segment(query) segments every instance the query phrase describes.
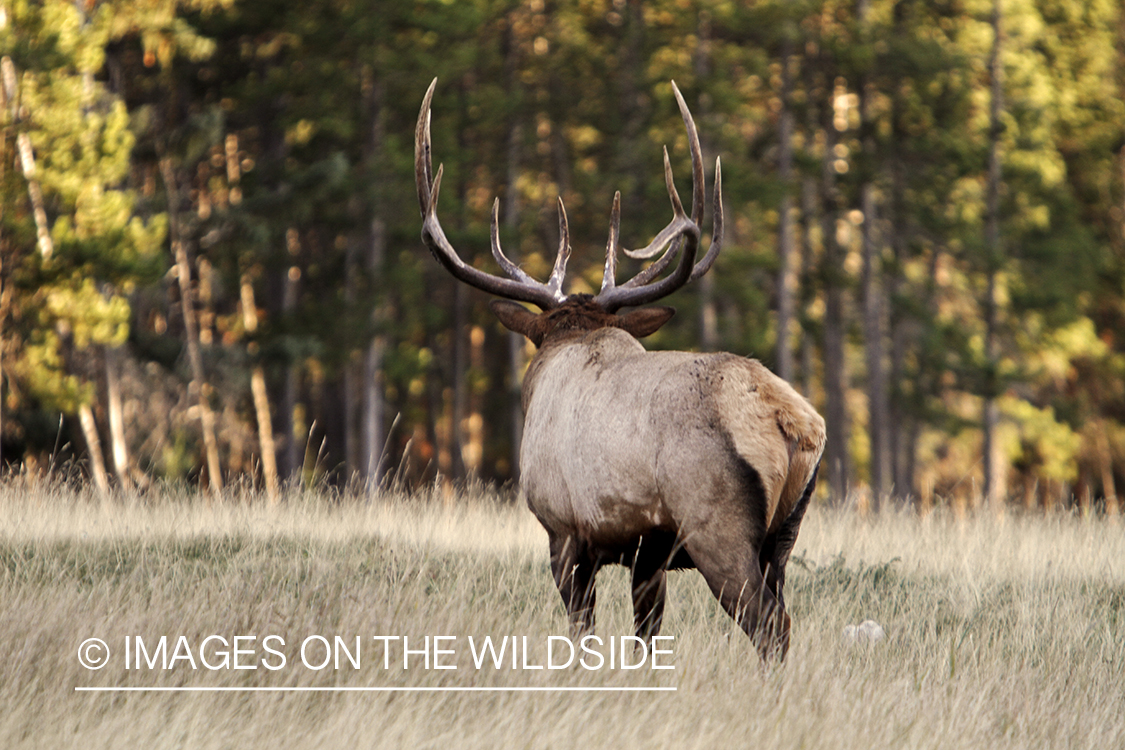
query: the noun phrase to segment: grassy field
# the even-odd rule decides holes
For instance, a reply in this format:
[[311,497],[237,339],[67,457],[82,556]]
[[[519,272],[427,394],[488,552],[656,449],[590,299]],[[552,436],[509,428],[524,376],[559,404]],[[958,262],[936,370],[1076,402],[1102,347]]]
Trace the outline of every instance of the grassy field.
[[[13,483],[0,488],[0,747],[91,748],[525,747],[998,748],[1125,748],[1125,531],[1118,525],[1067,517],[956,518],[889,513],[873,518],[815,507],[804,521],[786,591],[795,630],[787,663],[767,669],[692,571],[671,574],[666,625],[675,670],[545,669],[475,668],[467,638],[528,636],[528,666],[544,663],[546,637],[567,634],[565,615],[548,573],[545,536],[527,510],[485,496],[463,497],[453,506],[420,499],[380,498],[367,503],[294,493],[276,508],[234,500],[211,507],[176,492],[141,500],[105,502],[58,488],[27,489]],[[665,687],[675,692],[75,692],[75,687]],[[599,576],[598,631],[603,637],[631,632],[625,570],[612,567]],[[302,640],[317,635],[360,646],[361,667],[311,669],[299,659]],[[411,649],[436,635],[453,636],[439,662],[458,669],[426,669],[419,654],[403,670],[400,642],[392,642],[389,670],[375,636],[407,636]],[[167,635],[169,658],[181,635],[197,669],[182,652],[169,669],[125,666],[124,645],[140,635],[148,653]],[[871,618],[883,625],[888,637],[874,647],[848,647],[841,638],[843,627]],[[206,668],[221,662],[221,641],[202,642],[209,636],[245,636],[240,663],[258,669]],[[78,662],[79,645],[92,636],[103,639],[112,653],[106,667],[92,672]],[[313,667],[326,656],[320,641],[312,641],[306,656]],[[271,642],[277,657],[262,649],[267,634],[281,638]]]

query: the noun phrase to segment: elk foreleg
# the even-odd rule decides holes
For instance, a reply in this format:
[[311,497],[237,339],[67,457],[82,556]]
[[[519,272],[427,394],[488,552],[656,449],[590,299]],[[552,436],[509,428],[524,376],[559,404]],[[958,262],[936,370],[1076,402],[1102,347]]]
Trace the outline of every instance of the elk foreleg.
[[646,641],[660,632],[664,608],[666,588],[666,567],[671,553],[665,546],[651,543],[646,539],[642,539],[634,559],[632,569],[632,591],[635,629],[636,635]]
[[596,597],[595,585],[596,565],[586,553],[584,546],[574,536],[550,534],[551,567],[554,579],[567,610],[572,637],[577,638],[593,632]]

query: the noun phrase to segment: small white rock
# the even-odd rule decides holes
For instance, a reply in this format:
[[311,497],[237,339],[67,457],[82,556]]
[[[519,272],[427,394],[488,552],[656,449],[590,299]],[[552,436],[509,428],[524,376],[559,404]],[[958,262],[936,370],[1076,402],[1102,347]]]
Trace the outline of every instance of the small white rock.
[[848,625],[843,629],[842,638],[847,645],[868,644],[872,645],[884,639],[885,637],[885,631],[878,623],[872,620],[866,620],[859,625]]
[[872,620],[866,620],[859,626],[857,637],[861,640],[871,643],[877,643],[885,638],[885,631],[878,623]]

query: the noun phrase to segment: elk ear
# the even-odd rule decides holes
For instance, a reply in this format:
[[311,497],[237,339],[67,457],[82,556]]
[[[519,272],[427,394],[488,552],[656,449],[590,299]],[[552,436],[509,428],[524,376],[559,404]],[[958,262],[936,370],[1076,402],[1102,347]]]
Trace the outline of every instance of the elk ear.
[[638,339],[652,334],[665,324],[675,313],[675,308],[663,306],[643,307],[618,316],[616,326],[626,331]]
[[538,347],[543,339],[542,327],[538,323],[540,316],[515,302],[501,299],[493,299],[489,304],[490,308],[500,321],[504,327],[513,332],[526,336]]

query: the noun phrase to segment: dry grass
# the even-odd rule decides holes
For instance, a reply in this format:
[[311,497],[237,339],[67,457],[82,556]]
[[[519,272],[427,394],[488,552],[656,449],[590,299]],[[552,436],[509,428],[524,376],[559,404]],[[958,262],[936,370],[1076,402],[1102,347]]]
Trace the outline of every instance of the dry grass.
[[[474,670],[465,637],[525,635],[533,645],[566,631],[565,617],[547,570],[545,536],[528,512],[485,497],[461,498],[455,507],[401,498],[362,503],[294,493],[277,509],[240,502],[208,507],[176,491],[145,503],[102,502],[55,488],[0,487],[0,747],[540,747],[649,747],[1000,748],[1125,748],[1125,535],[1120,527],[1066,517],[957,520],[888,513],[874,520],[818,508],[809,512],[790,567],[787,596],[796,628],[787,664],[765,669],[693,571],[673,574],[665,633],[675,636],[675,671]],[[284,670],[194,670],[182,662],[170,670],[125,670],[120,652],[124,637],[137,634],[152,642],[164,634],[198,644],[208,635],[281,635],[289,658]],[[675,693],[75,693],[76,686],[671,686]],[[400,655],[385,672],[373,635],[456,635],[458,670],[401,669]],[[364,636],[362,669],[309,671],[297,659],[299,642],[310,634]],[[630,628],[625,572],[617,567],[599,576],[599,633],[624,635]],[[882,623],[889,637],[875,648],[846,648],[839,637],[844,626],[870,617]],[[87,672],[76,659],[78,644],[97,635],[119,651],[105,669]]]

